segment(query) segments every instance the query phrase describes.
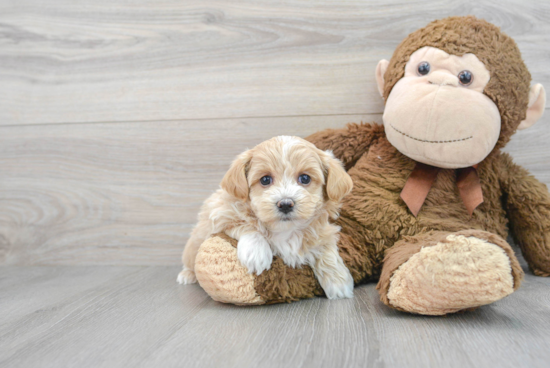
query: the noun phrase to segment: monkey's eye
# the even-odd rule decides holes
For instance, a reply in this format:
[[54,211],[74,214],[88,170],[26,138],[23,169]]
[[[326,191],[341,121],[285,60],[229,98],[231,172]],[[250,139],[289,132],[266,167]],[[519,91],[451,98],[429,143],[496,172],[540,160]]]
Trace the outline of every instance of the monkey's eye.
[[310,183],[311,181],[311,180],[310,176],[306,174],[303,174],[298,177],[299,184],[300,183],[306,185]]
[[463,70],[465,71],[460,72],[458,76],[459,80],[462,85],[466,86],[471,84],[473,80],[473,75],[470,71],[466,70]]
[[418,66],[417,70],[419,75],[427,75],[430,71],[430,64],[427,62],[421,62]]
[[266,186],[270,185],[273,181],[272,177],[270,176],[265,176],[260,179],[260,181],[261,185]]

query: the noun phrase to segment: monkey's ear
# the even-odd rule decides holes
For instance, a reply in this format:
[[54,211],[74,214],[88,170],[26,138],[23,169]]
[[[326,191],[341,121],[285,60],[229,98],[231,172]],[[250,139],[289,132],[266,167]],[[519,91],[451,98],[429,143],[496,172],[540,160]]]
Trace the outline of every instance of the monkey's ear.
[[324,151],[324,164],[327,170],[326,187],[326,191],[329,199],[339,203],[346,195],[350,193],[353,187],[353,183],[351,178],[345,170],[341,161],[335,158],[331,151]]
[[540,84],[536,84],[531,87],[529,95],[529,99],[528,108],[526,114],[526,118],[518,125],[518,130],[522,130],[530,127],[536,123],[542,116],[545,109],[546,99],[546,95],[544,87]]
[[225,191],[239,199],[244,200],[248,199],[249,190],[246,173],[246,169],[252,158],[252,154],[251,150],[247,150],[236,158],[231,165],[229,170],[225,175],[220,185]]
[[388,67],[389,63],[390,62],[384,59],[383,59],[381,60],[380,60],[376,68],[376,72],[375,73],[378,90],[381,96],[383,97],[384,91],[384,75]]

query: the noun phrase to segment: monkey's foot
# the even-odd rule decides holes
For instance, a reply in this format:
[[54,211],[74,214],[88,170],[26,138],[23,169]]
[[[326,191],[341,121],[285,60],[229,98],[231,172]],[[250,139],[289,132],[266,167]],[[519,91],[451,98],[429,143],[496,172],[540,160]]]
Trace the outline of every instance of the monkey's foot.
[[426,315],[440,315],[473,309],[499,300],[512,293],[520,284],[523,274],[510,246],[498,236],[486,232],[470,230],[457,233],[445,233],[441,232],[420,235],[402,240],[388,251],[378,288],[384,303],[399,310]]
[[212,236],[202,244],[197,255],[195,263],[195,273],[198,281],[202,288],[216,301],[241,305],[256,305],[265,303],[255,290],[255,276],[248,273],[248,271],[240,262],[237,256],[237,248],[231,244],[231,239],[227,239],[220,236]]
[[224,234],[215,234],[204,242],[199,249],[195,263],[195,274],[200,285],[215,301],[240,305],[256,305],[289,302],[312,297],[318,295],[323,295],[323,291],[315,277],[311,268],[307,266],[294,269],[285,265],[280,258],[274,256],[271,268],[258,275],[248,273],[247,269],[239,261],[237,253],[237,241]]

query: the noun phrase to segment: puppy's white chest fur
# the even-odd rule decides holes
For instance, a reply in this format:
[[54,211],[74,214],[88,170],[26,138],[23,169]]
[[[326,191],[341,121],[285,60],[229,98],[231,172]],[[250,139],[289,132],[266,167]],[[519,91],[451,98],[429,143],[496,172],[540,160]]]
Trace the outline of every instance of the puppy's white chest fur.
[[303,232],[299,230],[290,230],[282,232],[272,233],[267,240],[271,247],[274,255],[279,256],[285,264],[295,268],[305,264],[309,265],[313,265],[315,261],[312,252],[305,252],[302,246],[303,240]]

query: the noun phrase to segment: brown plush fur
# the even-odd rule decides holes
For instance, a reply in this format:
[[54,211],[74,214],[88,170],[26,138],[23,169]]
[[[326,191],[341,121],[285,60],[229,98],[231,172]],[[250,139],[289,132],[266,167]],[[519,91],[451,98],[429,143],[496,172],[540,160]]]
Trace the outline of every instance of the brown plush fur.
[[291,268],[285,265],[280,258],[274,256],[274,260],[270,269],[257,276],[255,286],[256,291],[267,304],[271,304],[296,301],[301,299],[324,295],[324,292],[314,275],[313,270],[308,265],[301,268]]
[[511,231],[515,243],[519,245],[525,258],[533,272],[539,276],[550,276],[550,199],[546,185],[538,181],[523,168],[514,164],[508,154],[502,154],[499,171],[501,184],[506,191],[503,197],[503,202],[509,218]]
[[[423,246],[434,245],[441,235],[455,233],[477,237],[503,248],[510,259],[514,288],[518,287],[522,278],[522,271],[510,247],[503,239],[507,237],[509,221],[515,241],[519,244],[530,267],[537,275],[550,276],[550,197],[545,186],[513,163],[508,155],[500,152],[526,114],[530,77],[513,40],[501,33],[497,27],[472,17],[455,17],[434,22],[407,37],[395,52],[385,76],[385,93],[386,99],[393,86],[403,75],[403,69],[411,53],[424,46],[433,46],[455,55],[474,52],[491,72],[491,79],[484,93],[498,106],[502,119],[501,135],[496,147],[477,168],[485,200],[470,217],[458,192],[455,170],[441,169],[418,216],[414,217],[400,197],[400,193],[416,163],[393,147],[386,138],[383,126],[372,124],[351,124],[343,129],[330,129],[313,134],[307,139],[323,150],[330,149],[344,164],[354,182],[354,190],[344,200],[341,215],[337,222],[342,228],[339,245],[341,257],[350,270],[356,284],[380,279],[379,289],[383,301],[388,304],[387,293],[392,273]],[[256,278],[256,289],[266,302],[287,301],[319,295],[318,285],[309,269],[293,270],[281,265]],[[403,249],[391,248],[404,243],[409,244]]]

